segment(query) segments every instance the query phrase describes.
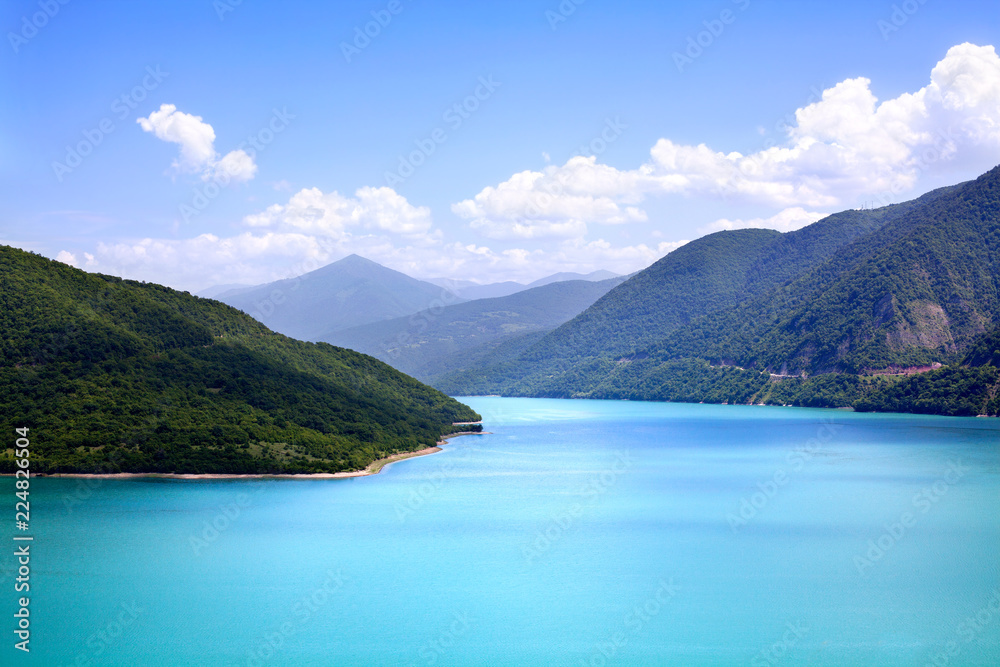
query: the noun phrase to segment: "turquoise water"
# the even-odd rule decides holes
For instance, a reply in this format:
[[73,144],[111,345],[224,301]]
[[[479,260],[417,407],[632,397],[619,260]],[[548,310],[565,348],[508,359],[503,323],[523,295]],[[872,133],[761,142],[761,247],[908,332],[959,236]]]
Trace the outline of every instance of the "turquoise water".
[[[459,438],[438,454],[392,465],[375,477],[323,481],[37,480],[32,481],[31,654],[14,651],[13,548],[0,561],[6,644],[0,652],[4,664],[73,665],[813,665],[999,665],[1000,644],[1000,421],[868,414],[806,409],[530,399],[469,398],[493,434]],[[2,537],[12,545],[13,491]]]

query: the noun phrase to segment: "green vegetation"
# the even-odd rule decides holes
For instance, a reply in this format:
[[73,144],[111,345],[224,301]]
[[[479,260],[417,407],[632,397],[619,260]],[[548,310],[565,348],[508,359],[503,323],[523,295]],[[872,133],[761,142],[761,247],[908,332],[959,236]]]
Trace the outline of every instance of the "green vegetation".
[[[30,426],[33,472],[150,472],[217,473],[335,472],[363,468],[376,458],[431,446],[443,435],[461,429],[451,423],[480,419],[471,409],[372,358],[326,344],[303,343],[275,333],[233,308],[164,287],[84,272],[21,250],[0,246],[0,347],[3,353],[0,368],[0,430],[13,435],[15,427]],[[13,449],[0,454],[0,472],[13,472]]]
[[904,412],[961,416],[1000,415],[1000,401],[997,396],[997,390],[1000,385],[1000,372],[996,367],[986,366],[975,368],[956,366],[911,376],[855,403],[855,408],[861,411]]
[[583,311],[624,279],[619,277],[597,282],[578,280],[555,282],[502,297],[482,299],[419,312],[407,317],[369,324],[332,334],[323,339],[328,342],[374,356],[422,381],[431,383],[444,374],[471,367],[473,361],[491,354],[512,339],[531,333],[551,330]]
[[[977,180],[932,192],[912,201],[875,210],[844,211],[793,233],[752,230],[714,233],[680,248],[610,292],[577,317],[539,339],[528,339],[475,365],[437,377],[434,385],[449,393],[624,398],[718,402],[755,402],[955,414],[995,414],[995,383],[989,384],[1000,353],[1000,336],[982,332],[1000,325],[1000,171],[998,167]],[[947,368],[914,376],[890,375],[893,370],[936,364]]]
[[1000,368],[1000,327],[993,331],[984,335],[973,345],[963,361],[963,365],[976,366],[984,366],[989,365]]

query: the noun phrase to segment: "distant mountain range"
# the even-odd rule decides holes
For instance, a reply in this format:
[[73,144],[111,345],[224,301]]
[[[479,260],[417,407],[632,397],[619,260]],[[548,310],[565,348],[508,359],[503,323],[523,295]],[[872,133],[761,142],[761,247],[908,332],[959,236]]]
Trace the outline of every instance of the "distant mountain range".
[[[480,419],[470,408],[370,357],[325,344],[304,343],[276,333],[232,307],[158,285],[93,274],[20,250],[0,245],[0,350],[0,424],[10,434],[18,427],[30,428],[32,473],[77,472],[253,473],[333,472],[358,469],[385,455],[424,448],[459,428],[452,423]],[[0,472],[14,472],[13,448],[0,453]]]
[[480,284],[469,281],[441,278],[429,281],[448,289],[464,299],[468,300],[508,296],[518,292],[558,282],[573,281],[577,280],[597,282],[619,277],[619,275],[605,270],[598,270],[585,274],[570,272],[559,272],[527,284],[510,281],[487,284]]
[[481,299],[419,312],[406,317],[364,325],[322,336],[324,341],[371,355],[424,382],[432,382],[443,374],[462,370],[495,354],[498,348],[525,335],[549,331],[580,313],[625,279],[617,277],[596,282],[584,280],[560,280],[570,274],[558,274],[540,282],[541,286],[522,290],[508,296]]
[[196,297],[216,299],[221,295],[228,293],[236,293],[254,286],[246,284],[235,284],[230,284],[216,285],[205,289],[197,293]]
[[439,286],[413,278],[356,255],[351,255],[343,259],[298,277],[247,288],[232,290],[218,294],[215,298],[247,313],[273,330],[297,339],[314,341],[329,333],[369,323],[408,315],[431,306],[437,302],[454,303],[464,300]]
[[[479,415],[442,393],[776,404],[957,415],[1000,415],[1000,171],[999,167],[970,182],[936,190],[912,201],[873,210],[845,210],[791,233],[749,229],[712,234],[687,244],[633,276],[557,274],[532,284],[460,285],[455,290],[415,279],[354,255],[298,278],[254,287],[221,286],[212,293],[231,306],[156,285],[88,273],[28,252],[0,245],[0,420],[8,431],[24,425],[46,434],[33,451],[34,472],[312,472],[357,469],[386,454],[421,448]],[[515,292],[490,298],[467,299],[476,289]],[[14,470],[11,450],[0,454],[0,473]],[[337,344],[301,342],[274,332],[261,321],[291,336]],[[400,371],[435,384],[434,390]]]
[[[434,385],[454,395],[488,394],[730,402],[762,402],[963,414],[997,413],[996,356],[969,351],[990,347],[1000,323],[1000,167],[973,181],[936,190],[912,201],[874,210],[853,210],[835,214],[801,230],[783,234],[765,229],[718,232],[685,245],[604,295],[583,313],[546,335],[525,339],[473,367],[436,376]],[[938,364],[946,368],[907,376]]]
[[[342,339],[336,333],[372,323],[378,323],[412,315],[431,308],[438,309],[471,300],[506,296],[548,284],[570,281],[600,281],[615,278],[617,274],[601,270],[587,274],[557,273],[526,285],[510,281],[483,285],[466,281],[439,279],[432,282],[418,280],[354,254],[299,277],[250,287],[237,285],[212,287],[200,292],[200,296],[216,299],[241,310],[276,331],[294,338],[312,341]],[[538,326],[530,325],[530,329],[555,326],[579,312],[580,308],[553,324],[551,317],[543,317]],[[559,312],[568,313],[566,306],[559,306]],[[365,349],[377,349],[368,344]]]

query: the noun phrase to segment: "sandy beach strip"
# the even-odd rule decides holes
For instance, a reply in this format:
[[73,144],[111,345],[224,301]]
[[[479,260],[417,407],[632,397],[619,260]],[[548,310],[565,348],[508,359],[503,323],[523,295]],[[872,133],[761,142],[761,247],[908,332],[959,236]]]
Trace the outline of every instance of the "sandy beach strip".
[[450,438],[466,435],[488,435],[488,433],[476,431],[464,431],[445,435],[436,445],[412,452],[403,452],[375,460],[362,470],[332,473],[307,473],[293,474],[271,473],[239,474],[156,473],[59,473],[32,475],[34,477],[82,478],[117,479],[150,478],[199,480],[224,479],[288,479],[311,480],[351,478],[377,474],[383,469],[393,463],[404,460],[439,452]]

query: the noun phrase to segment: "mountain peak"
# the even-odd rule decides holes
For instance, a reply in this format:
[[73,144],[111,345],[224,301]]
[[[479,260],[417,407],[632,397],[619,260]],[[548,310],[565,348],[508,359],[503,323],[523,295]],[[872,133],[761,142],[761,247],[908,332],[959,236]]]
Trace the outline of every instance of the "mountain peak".
[[441,298],[442,288],[416,279],[354,253],[300,276],[221,295],[221,300],[240,309],[268,325],[271,329],[295,338],[314,340],[331,332],[381,320],[396,318],[423,310]]

